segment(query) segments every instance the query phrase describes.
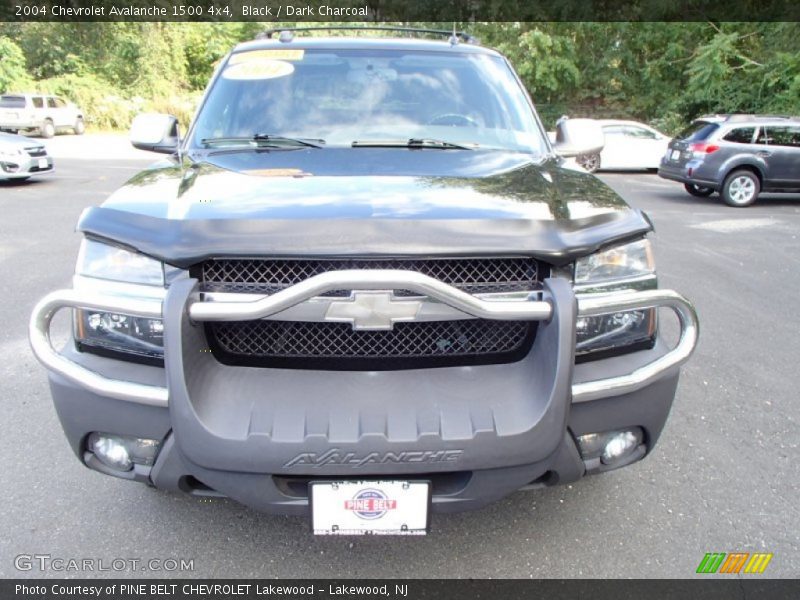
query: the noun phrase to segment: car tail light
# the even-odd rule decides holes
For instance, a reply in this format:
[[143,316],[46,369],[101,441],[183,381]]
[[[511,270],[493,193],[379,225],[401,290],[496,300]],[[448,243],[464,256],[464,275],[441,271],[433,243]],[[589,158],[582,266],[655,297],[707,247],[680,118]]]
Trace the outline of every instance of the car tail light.
[[694,155],[701,154],[710,154],[718,150],[720,146],[715,144],[701,143],[695,143],[690,145],[690,149]]

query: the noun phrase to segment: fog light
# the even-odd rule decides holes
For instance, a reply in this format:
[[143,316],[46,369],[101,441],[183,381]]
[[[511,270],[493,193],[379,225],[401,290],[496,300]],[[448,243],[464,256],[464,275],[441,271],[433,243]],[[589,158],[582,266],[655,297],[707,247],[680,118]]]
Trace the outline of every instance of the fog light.
[[634,450],[638,446],[641,441],[632,431],[624,431],[616,434],[611,437],[606,444],[601,455],[601,461],[605,464],[610,464],[624,457]]
[[93,432],[87,440],[87,449],[97,456],[102,463],[113,469],[121,471],[130,471],[134,464],[150,466],[154,463],[160,444],[158,440]]
[[623,430],[617,430],[600,433],[592,433],[579,436],[577,440],[581,455],[584,460],[599,459],[603,464],[608,465],[619,462],[628,457],[643,441],[643,432],[641,428],[637,427]]
[[90,451],[94,453],[101,462],[112,469],[123,471],[130,471],[133,467],[133,462],[127,448],[118,439],[97,434],[92,434],[89,439],[87,444]]

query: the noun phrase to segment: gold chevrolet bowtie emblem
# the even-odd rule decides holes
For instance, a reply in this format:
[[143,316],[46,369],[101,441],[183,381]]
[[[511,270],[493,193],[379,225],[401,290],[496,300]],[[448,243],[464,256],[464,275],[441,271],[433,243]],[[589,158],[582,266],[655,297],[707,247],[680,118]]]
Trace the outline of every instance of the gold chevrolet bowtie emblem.
[[402,321],[412,321],[416,318],[422,302],[410,300],[397,300],[392,291],[353,291],[350,298],[346,301],[331,302],[325,316],[325,321],[344,322],[351,323],[354,330],[392,330],[395,322]]

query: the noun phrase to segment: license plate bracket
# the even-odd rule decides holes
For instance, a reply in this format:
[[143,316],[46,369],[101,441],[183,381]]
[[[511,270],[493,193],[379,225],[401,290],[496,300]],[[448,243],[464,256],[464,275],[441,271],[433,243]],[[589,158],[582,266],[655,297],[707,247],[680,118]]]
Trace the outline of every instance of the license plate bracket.
[[342,481],[330,480],[309,482],[309,497],[312,530],[315,535],[425,535],[429,527],[431,496],[431,481],[391,480],[374,480]]

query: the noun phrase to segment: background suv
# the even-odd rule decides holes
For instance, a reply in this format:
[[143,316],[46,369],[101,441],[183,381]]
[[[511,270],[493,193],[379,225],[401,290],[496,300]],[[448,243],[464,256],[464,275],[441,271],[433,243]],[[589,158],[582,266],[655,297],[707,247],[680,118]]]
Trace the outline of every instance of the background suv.
[[0,130],[16,133],[20,130],[38,130],[43,138],[52,138],[57,131],[70,129],[77,135],[83,134],[85,130],[84,120],[82,111],[72,103],[68,102],[57,96],[32,94],[5,94],[0,97]]
[[761,191],[778,192],[800,192],[800,117],[749,115],[714,115],[700,118],[670,142],[667,153],[662,159],[658,174],[663,178],[683,182],[687,191],[694,196],[707,197],[717,190],[728,205],[742,207],[753,203]]

